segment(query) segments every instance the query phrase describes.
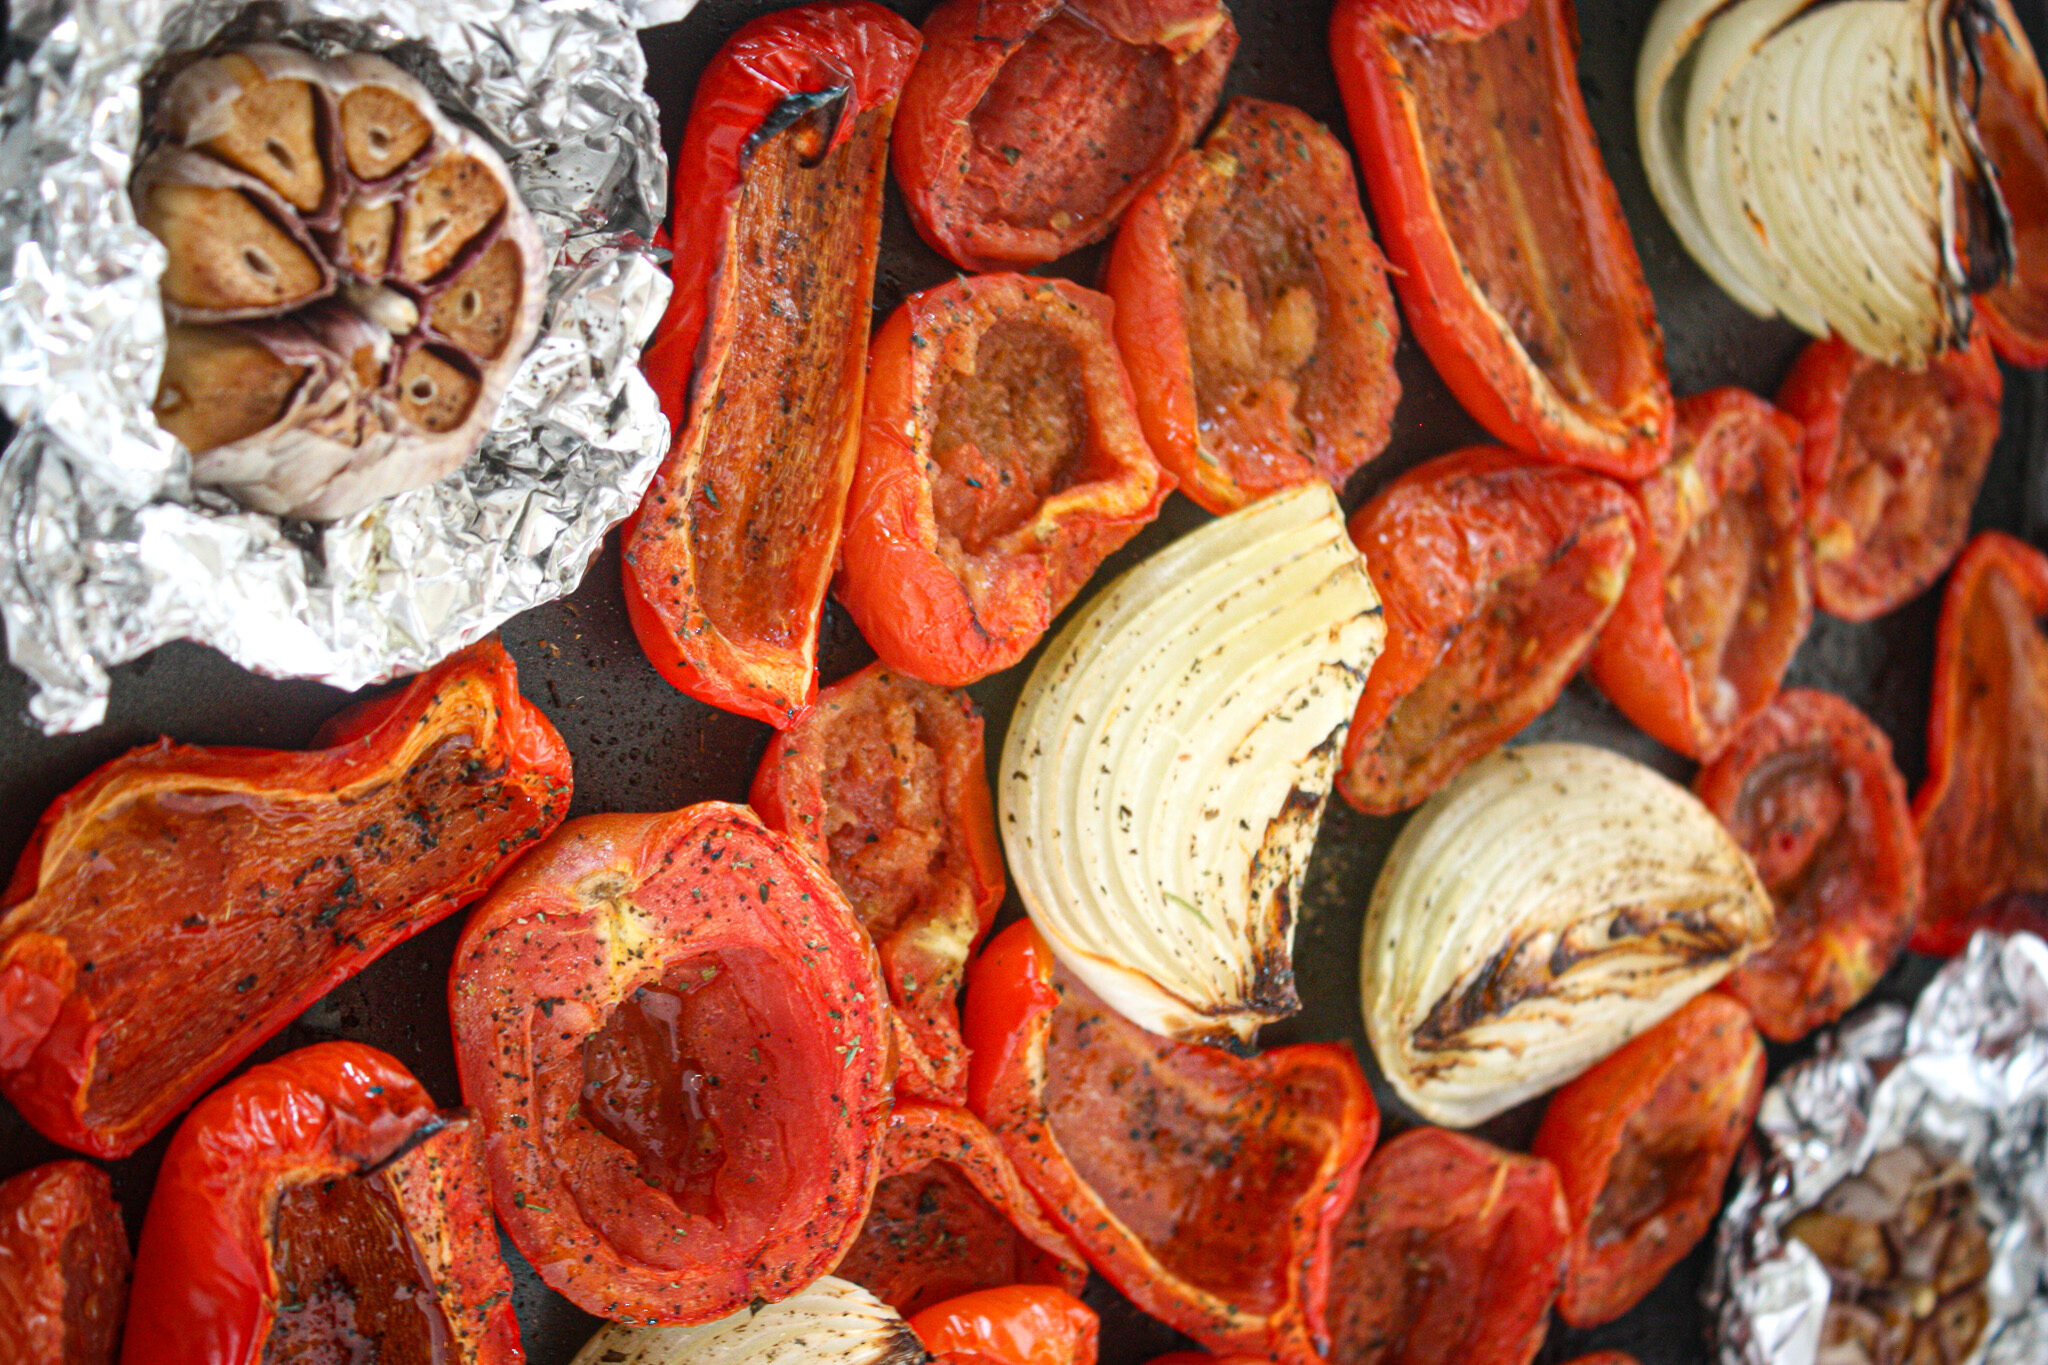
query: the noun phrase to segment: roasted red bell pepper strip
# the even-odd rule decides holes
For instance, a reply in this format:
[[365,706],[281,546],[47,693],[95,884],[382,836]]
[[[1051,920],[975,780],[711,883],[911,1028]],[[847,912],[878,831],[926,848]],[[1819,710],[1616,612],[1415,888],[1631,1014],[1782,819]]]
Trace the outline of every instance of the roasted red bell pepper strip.
[[131,1253],[108,1175],[85,1162],[65,1159],[24,1171],[0,1183],[0,1359],[11,1365],[112,1365],[119,1338],[128,1291]]
[[1721,388],[1680,401],[1671,460],[1635,487],[1648,521],[1626,589],[1589,658],[1592,677],[1629,719],[1661,742],[1695,759],[1711,756],[1772,699],[1811,622],[1812,586],[1800,481],[1801,425],[1743,389]]
[[1977,297],[1978,314],[1997,354],[2013,364],[2036,367],[2048,365],[2048,86],[2025,43],[2015,44],[1995,23],[1984,26],[1977,39],[1981,61],[1976,72],[1975,124],[1981,143],[1996,169],[1998,190],[2012,218],[2016,262],[2013,279]]
[[1748,1134],[1761,1098],[1765,1072],[1764,1048],[1743,1007],[1725,995],[1703,994],[1554,1093],[1532,1145],[1532,1153],[1554,1164],[1562,1180],[1572,1230],[1569,1263],[1557,1310],[1568,1324],[1586,1328],[1610,1321],[1633,1308],[1712,1227],[1730,1166]]
[[864,1220],[889,1107],[892,1074],[887,1018],[872,944],[824,871],[744,807],[707,802],[671,814],[594,816],[573,822],[528,856],[472,916],[458,945],[449,993],[457,1064],[465,1097],[484,1121],[494,1204],[509,1234],[546,1283],[586,1310],[616,1319],[679,1325],[714,1320],[759,1299],[779,1301],[831,1269]]
[[986,1126],[966,1109],[899,1101],[891,1115],[868,1219],[834,1273],[861,1285],[906,1316],[958,1295],[1015,1284],[1051,1285],[1078,1294],[1087,1279],[1087,1266],[1072,1243],[1045,1217]]
[[1834,336],[1809,345],[1794,364],[1778,394],[1778,405],[1806,427],[1803,469],[1809,532],[1813,545],[1816,602],[1823,611],[1852,622],[1873,619],[1907,602],[1933,584],[1963,546],[1972,508],[1998,435],[2003,381],[1982,328],[1965,350],[1943,354],[1917,373],[1871,360]]
[[1191,144],[1214,110],[1238,37],[1222,0],[946,0],[931,11],[923,30],[925,49],[906,85],[893,150],[893,167],[917,230],[936,249],[971,272],[1041,264],[1106,236],[1139,190]]
[[1744,1004],[1764,1035],[1789,1043],[1836,1019],[1868,993],[1895,959],[1913,928],[1924,893],[1920,845],[1888,737],[1854,705],[1823,691],[1787,690],[1747,725],[1695,779],[1694,790],[1749,853],[1777,908],[1777,924],[1771,940],[1739,964],[1719,986]]
[[1937,629],[1935,669],[1928,733],[1927,777],[1914,799],[1913,816],[1924,854],[1927,895],[1911,944],[1916,951],[1946,955],[1959,952],[1978,927],[2048,932],[2048,742],[2048,640],[2040,621],[2048,612],[2048,555],[2001,532],[1984,532],[1966,548],[1947,586]]
[[964,1024],[971,1054],[970,1105],[993,1129],[1024,1182],[1096,1269],[1137,1306],[1216,1351],[1243,1351],[1298,1365],[1314,1365],[1323,1342],[1332,1232],[1377,1132],[1379,1113],[1348,1045],[1306,1044],[1273,1049],[1253,1059],[1153,1036],[1117,1016],[1062,970],[1035,929],[1025,920],[1000,934],[971,966]]
[[816,630],[833,567],[858,438],[888,139],[897,96],[918,48],[915,29],[877,4],[854,0],[801,6],[756,19],[724,45],[700,81],[676,165],[673,295],[644,366],[679,436],[624,536],[624,588],[630,618],[648,659],[674,685],[714,705],[782,727],[815,693]]
[[1497,747],[1552,703],[1584,659],[1624,591],[1641,533],[1643,512],[1622,486],[1598,475],[1533,462],[1510,451],[1488,447],[1460,451],[1426,462],[1397,478],[1350,518],[1349,530],[1381,595],[1387,626],[1386,646],[1372,667],[1346,739],[1339,789],[1351,804],[1369,813],[1390,814],[1420,804],[1470,762]]
[[523,1359],[507,1270],[491,1222],[477,1125],[465,1112],[444,1113],[398,1061],[360,1043],[330,1041],[252,1068],[200,1102],[177,1130],[159,1171],[140,1239],[122,1365],[252,1365],[273,1360],[434,1359],[473,1365],[516,1365]]
[[837,593],[880,658],[896,671],[940,685],[963,686],[1020,661],[1105,558],[1155,517],[1174,480],[1158,467],[1138,422],[1131,387],[1112,337],[1109,299],[1063,281],[1004,274],[956,281],[911,296],[875,336],[860,453],[848,510]]
[[1107,266],[1105,288],[1116,304],[1115,329],[1151,447],[1188,496],[1213,513],[1227,513],[1274,490],[1320,479],[1341,490],[1350,475],[1385,448],[1401,386],[1392,366],[1399,330],[1382,258],[1367,225],[1347,151],[1324,126],[1289,106],[1238,98],[1198,150],[1185,153],[1137,199],[1125,217]]
[[890,672],[877,663],[824,690],[815,704],[772,740],[755,775],[749,802],[770,828],[784,833],[828,871],[878,947],[898,1058],[897,1090],[907,1096],[964,1106],[967,1069],[956,1004],[969,956],[993,920],[1006,888],[986,772],[982,718],[970,698]]
[[17,867],[0,915],[0,1089],[38,1130],[67,1145],[108,1158],[131,1154],[206,1088],[320,996],[391,948],[480,896],[509,861],[560,823],[570,800],[570,754],[546,719],[520,697],[513,662],[494,640],[471,647],[397,692],[338,716],[323,734],[330,747],[311,752],[189,747],[162,741],[107,763],[50,807]]
[[1063,1289],[1033,1285],[1015,1285],[981,1290],[934,1305],[909,1318],[911,1328],[941,1365],[1096,1365],[1100,1322],[1095,1312]]
[[1334,1345],[1329,1359],[1349,1365],[1526,1365],[1543,1342],[1550,1308],[1562,1277],[1570,1226],[1558,1173],[1548,1161],[1502,1150],[1463,1134],[1423,1126],[1403,1133],[1375,1152],[1338,1230],[1330,1314]]
[[1497,439],[1524,451],[1622,477],[1643,477],[1660,464],[1670,444],[1673,414],[1659,329],[1635,249],[1587,117],[1577,78],[1577,33],[1569,0],[1340,0],[1332,17],[1331,52],[1368,192],[1409,325],[1455,396]]

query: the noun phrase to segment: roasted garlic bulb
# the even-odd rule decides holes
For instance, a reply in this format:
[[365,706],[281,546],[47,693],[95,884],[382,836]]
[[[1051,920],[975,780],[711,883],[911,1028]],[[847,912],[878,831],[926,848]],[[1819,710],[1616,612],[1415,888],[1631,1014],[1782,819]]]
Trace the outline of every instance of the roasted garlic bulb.
[[222,487],[253,509],[284,516],[331,520],[445,476],[469,458],[492,421],[504,386],[535,336],[545,298],[540,237],[504,163],[481,137],[449,120],[420,83],[381,57],[351,53],[326,61],[280,45],[253,45],[190,63],[171,80],[147,117],[151,146],[130,183],[137,218],[166,246],[170,261],[160,284],[168,328],[165,365],[153,408],[159,422],[194,453],[193,482]]

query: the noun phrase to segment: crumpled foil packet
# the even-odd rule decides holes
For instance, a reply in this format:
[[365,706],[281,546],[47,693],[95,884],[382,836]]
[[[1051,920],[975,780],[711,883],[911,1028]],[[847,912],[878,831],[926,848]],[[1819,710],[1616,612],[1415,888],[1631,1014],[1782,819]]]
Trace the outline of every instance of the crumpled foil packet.
[[1756,1127],[1759,1152],[1746,1159],[1738,1192],[1722,1216],[1706,1299],[1717,1323],[1723,1365],[1812,1365],[1817,1353],[1830,1284],[1817,1256],[1782,1233],[1789,1221],[1880,1152],[1910,1141],[1973,1170],[1978,1207],[1991,1221],[1993,1268],[1986,1282],[1992,1317],[1973,1361],[1988,1365],[2039,1365],[2048,1359],[2048,1077],[2048,945],[2035,935],[1978,933],[1964,954],[1942,969],[1909,1013],[1893,1005],[1865,1011],[1840,1028],[1818,1056],[1786,1072],[1765,1094]]
[[[650,245],[665,205],[667,169],[635,27],[688,10],[679,0],[32,0],[14,5],[10,36],[17,58],[0,93],[0,405],[19,428],[0,461],[0,607],[10,659],[40,687],[29,712],[49,732],[86,729],[103,719],[111,667],[175,638],[197,639],[261,674],[317,679],[346,689],[426,668],[519,612],[572,590],[610,527],[634,508],[668,446],[668,427],[636,363],[669,293],[660,253]],[[134,219],[127,188],[140,127],[143,74],[162,56],[222,38],[278,38],[324,54],[342,46],[382,51],[491,136],[510,166],[553,260],[543,332],[511,384],[481,451],[456,475],[328,525],[280,521],[188,483],[189,458],[150,413],[165,341],[158,289],[166,252]]]

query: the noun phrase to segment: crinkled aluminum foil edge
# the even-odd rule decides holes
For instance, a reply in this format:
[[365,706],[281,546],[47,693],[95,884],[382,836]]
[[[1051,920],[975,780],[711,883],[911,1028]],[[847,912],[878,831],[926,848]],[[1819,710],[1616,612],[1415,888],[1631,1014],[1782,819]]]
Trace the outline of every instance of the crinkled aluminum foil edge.
[[2048,1355],[2048,1092],[2048,945],[2035,935],[1981,933],[1931,981],[1910,1013],[1891,1005],[1865,1011],[1823,1041],[1820,1055],[1787,1071],[1766,1093],[1736,1194],[1722,1215],[1705,1299],[1718,1327],[1719,1359],[1726,1365],[1813,1365],[1829,1291],[1825,1270],[1805,1246],[1782,1235],[1790,1220],[1880,1152],[1913,1140],[1956,1158],[1973,1169],[1979,1203],[1994,1222],[1992,1271],[1986,1282],[1993,1315],[1973,1364],[2039,1365]]
[[[635,28],[688,10],[676,0],[287,0],[252,7],[237,0],[42,0],[21,10],[16,38],[42,36],[0,89],[0,404],[19,429],[0,461],[0,611],[11,661],[39,687],[29,712],[49,732],[84,730],[104,718],[110,667],[178,637],[200,640],[260,674],[312,678],[348,689],[427,667],[522,611],[573,590],[610,527],[629,514],[657,468],[669,431],[636,362],[669,292],[660,254],[648,243],[662,216],[668,173]],[[379,47],[415,38],[441,63],[435,93],[473,115],[499,143],[555,258],[544,332],[512,382],[481,454],[456,475],[326,527],[279,522],[187,484],[187,457],[149,414],[162,351],[161,246],[136,223],[125,191],[140,123],[139,79],[162,54],[197,46],[251,11],[291,36],[332,32]]]

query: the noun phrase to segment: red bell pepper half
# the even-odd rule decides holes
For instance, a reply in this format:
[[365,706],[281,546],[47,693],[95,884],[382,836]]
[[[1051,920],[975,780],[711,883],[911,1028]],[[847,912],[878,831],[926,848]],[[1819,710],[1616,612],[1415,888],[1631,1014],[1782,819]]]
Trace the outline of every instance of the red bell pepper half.
[[1391,814],[1420,804],[1469,763],[1499,746],[1552,703],[1584,659],[1621,598],[1643,533],[1641,508],[1619,484],[1591,473],[1538,463],[1490,446],[1460,451],[1423,463],[1400,476],[1352,516],[1348,528],[1381,595],[1387,627],[1386,647],[1374,663],[1346,738],[1338,789],[1351,804],[1370,814]]
[[944,0],[925,21],[923,53],[905,87],[892,165],[916,228],[934,248],[971,272],[1045,263],[1107,235],[1137,192],[1191,144],[1214,110],[1238,37],[1222,0]]
[[1592,1327],[1620,1317],[1644,1297],[1712,1227],[1730,1166],[1749,1132],[1761,1098],[1765,1071],[1764,1047],[1742,1006],[1726,996],[1710,992],[1695,999],[1553,1094],[1530,1150],[1556,1166],[1571,1216],[1570,1258],[1558,1312],[1571,1326]]
[[1570,1225],[1557,1170],[1545,1159],[1508,1152],[1463,1134],[1422,1126],[1385,1143],[1368,1164],[1337,1234],[1330,1315],[1334,1344],[1329,1358],[1344,1365],[1526,1365],[1541,1345],[1563,1272]]
[[589,1312],[650,1323],[691,1324],[717,1319],[758,1299],[777,1302],[832,1269],[864,1221],[889,1110],[892,1074],[888,1022],[873,946],[826,873],[744,807],[708,802],[670,814],[594,816],[573,822],[525,859],[469,920],[457,949],[449,996],[462,1093],[483,1119],[494,1203],[507,1231],[547,1284]]
[[1873,987],[1895,959],[1913,928],[1924,895],[1921,849],[1888,737],[1854,705],[1824,692],[1796,689],[1783,692],[1695,777],[1694,790],[1750,855],[1778,910],[1772,939],[1740,963],[1719,986],[1746,1006],[1760,1031],[1773,1040],[1789,1043],[1840,1017]]
[[1117,1016],[1060,968],[1034,926],[1024,920],[999,935],[970,967],[965,1023],[971,1057],[970,1106],[989,1124],[1030,1190],[1097,1270],[1138,1307],[1218,1352],[1243,1351],[1298,1365],[1315,1365],[1325,1338],[1323,1308],[1330,1284],[1331,1236],[1378,1129],[1378,1111],[1352,1052],[1344,1045],[1306,1044],[1274,1049],[1252,1059],[1151,1035]]
[[1673,410],[1653,304],[1614,188],[1606,174],[1577,83],[1577,33],[1569,0],[1339,0],[1332,17],[1331,52],[1367,188],[1408,323],[1454,395],[1498,440],[1530,453],[1627,478],[1643,477],[1661,463],[1670,444]]
[[1115,329],[1151,447],[1191,499],[1220,515],[1278,489],[1320,479],[1337,487],[1386,446],[1401,388],[1392,363],[1400,329],[1381,257],[1363,213],[1349,155],[1327,128],[1289,106],[1238,98],[1199,149],[1185,153],[1131,205],[1109,259],[1104,286],[1116,304]]
[[956,1008],[968,957],[993,920],[1006,888],[986,772],[982,718],[969,697],[889,672],[877,663],[822,691],[815,705],[771,741],[754,778],[749,802],[769,827],[785,834],[829,872],[875,943],[880,956],[898,1057],[897,1090],[904,1095],[959,1106],[965,1104],[967,1064]]
[[46,811],[0,906],[0,1089],[38,1130],[67,1145],[107,1158],[131,1154],[211,1084],[318,998],[389,949],[482,895],[503,868],[561,821],[570,800],[570,754],[546,719],[520,697],[513,663],[494,639],[471,647],[399,690],[340,714],[322,734],[329,747],[311,752],[189,747],[163,740],[105,764]]
[[1927,777],[1914,799],[1913,815],[1924,853],[1927,895],[1911,944],[1916,951],[1948,956],[1961,950],[1978,927],[2048,932],[2048,742],[2048,640],[2040,621],[2048,612],[2048,555],[1999,532],[1983,532],[1966,548],[1947,586],[1937,629],[1935,671],[1929,721]]
[[1798,358],[1780,390],[1777,405],[1806,427],[1803,472],[1809,533],[1813,546],[1816,602],[1822,610],[1845,620],[1866,621],[1894,610],[1932,585],[1964,545],[1971,511],[1998,435],[2003,379],[1981,328],[1966,349],[1937,356],[1923,371],[1910,371],[1866,358],[1835,336],[1812,343]]
[[1630,720],[1663,743],[1693,758],[1710,757],[1772,699],[1811,622],[1812,590],[1800,480],[1803,431],[1799,424],[1745,390],[1724,387],[1680,401],[1671,461],[1636,486],[1648,522],[1623,597],[1600,635],[1589,663],[1593,679]]
[[119,1339],[128,1290],[131,1253],[108,1175],[83,1161],[64,1160],[33,1168],[0,1182],[0,1359],[11,1365],[111,1365]]
[[1096,1365],[1100,1322],[1095,1312],[1063,1289],[1033,1285],[1015,1285],[977,1291],[939,1303],[910,1317],[910,1326],[940,1365]]
[[672,301],[643,365],[679,436],[624,536],[624,588],[630,619],[648,659],[674,685],[714,705],[782,727],[814,694],[817,625],[833,569],[858,436],[889,133],[897,96],[918,48],[910,24],[867,0],[806,5],[762,17],[744,27],[721,49],[700,81],[675,170]]
[[200,1102],[177,1130],[159,1170],[140,1241],[122,1365],[252,1365],[269,1360],[442,1359],[467,1365],[515,1365],[523,1359],[505,1266],[490,1217],[476,1122],[464,1112],[443,1113],[396,1059],[356,1042],[317,1044],[252,1068]]
[[868,1219],[834,1273],[861,1285],[908,1317],[954,1296],[1011,1285],[1051,1285],[1078,1294],[1087,1279],[1087,1266],[1070,1241],[1043,1214],[988,1128],[966,1109],[900,1101],[891,1115]]
[[1174,482],[1156,463],[1137,418],[1132,390],[1111,332],[1112,306],[1106,297],[1063,281],[1004,274],[950,282],[908,298],[874,338],[861,450],[846,522],[837,593],[880,658],[894,670],[943,686],[963,686],[1019,662],[1109,554],[1155,517]]

